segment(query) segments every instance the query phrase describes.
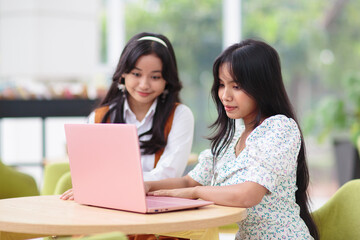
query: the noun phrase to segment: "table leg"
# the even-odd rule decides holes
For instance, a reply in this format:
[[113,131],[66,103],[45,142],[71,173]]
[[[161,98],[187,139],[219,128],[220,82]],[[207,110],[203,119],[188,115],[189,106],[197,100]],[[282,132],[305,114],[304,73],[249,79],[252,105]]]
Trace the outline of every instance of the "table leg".
[[219,231],[217,227],[214,228],[202,229],[187,231],[178,232],[168,233],[163,233],[159,235],[163,235],[175,237],[188,238],[192,240],[219,240]]

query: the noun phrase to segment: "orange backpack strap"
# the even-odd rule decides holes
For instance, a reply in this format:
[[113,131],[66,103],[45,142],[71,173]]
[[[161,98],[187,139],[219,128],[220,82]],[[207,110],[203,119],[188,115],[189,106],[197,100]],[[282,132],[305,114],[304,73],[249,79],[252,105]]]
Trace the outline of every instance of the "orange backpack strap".
[[[165,139],[167,139],[169,134],[170,133],[173,121],[176,107],[181,103],[175,103],[175,104],[173,108],[170,113],[169,117],[168,118],[165,125],[164,132]],[[164,148],[160,149],[155,153],[154,169],[155,168],[157,164],[160,159],[160,158],[164,151]]]
[[[102,120],[107,112],[109,111],[109,106],[104,106],[100,107],[96,109],[95,110],[95,123],[102,123]],[[106,123],[110,123],[110,118],[109,116],[106,122]]]

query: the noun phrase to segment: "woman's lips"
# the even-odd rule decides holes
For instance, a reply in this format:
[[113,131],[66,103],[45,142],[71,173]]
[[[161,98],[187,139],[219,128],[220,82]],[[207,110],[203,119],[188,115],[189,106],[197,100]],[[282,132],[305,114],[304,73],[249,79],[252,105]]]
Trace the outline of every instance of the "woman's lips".
[[229,112],[234,110],[236,107],[230,106],[224,106],[225,111]]
[[143,97],[149,96],[151,94],[147,92],[142,92],[138,91],[138,94]]

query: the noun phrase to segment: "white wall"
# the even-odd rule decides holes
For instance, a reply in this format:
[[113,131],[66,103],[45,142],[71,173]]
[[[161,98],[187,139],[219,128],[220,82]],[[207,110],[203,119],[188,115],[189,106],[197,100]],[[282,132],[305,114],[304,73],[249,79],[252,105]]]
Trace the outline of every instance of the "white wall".
[[5,78],[13,78],[24,77],[32,79],[49,79],[53,80],[60,79],[87,79],[93,75],[98,63],[99,35],[99,23],[98,18],[99,0],[0,0],[0,77]]
[[[99,66],[100,30],[99,12],[101,8],[101,0],[0,0],[0,83],[5,82],[17,86],[25,81],[34,87],[38,80],[43,80],[50,84],[71,80],[83,81],[89,83],[102,72]],[[42,122],[41,118],[26,118],[8,119],[0,119],[0,157],[4,163],[11,165],[16,164],[22,164],[19,170],[29,173],[34,176],[40,186],[41,185],[42,173],[43,147]],[[46,134],[45,138],[46,146],[45,160],[66,160],[66,149],[63,124],[67,122],[84,122],[86,118],[52,118],[45,121]]]

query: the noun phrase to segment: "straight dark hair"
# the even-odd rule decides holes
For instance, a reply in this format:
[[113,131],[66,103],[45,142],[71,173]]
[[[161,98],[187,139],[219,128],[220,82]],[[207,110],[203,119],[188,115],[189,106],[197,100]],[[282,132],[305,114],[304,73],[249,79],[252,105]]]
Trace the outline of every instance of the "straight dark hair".
[[[143,154],[154,154],[160,149],[165,147],[167,143],[164,134],[164,130],[165,124],[176,102],[180,102],[179,93],[182,87],[182,85],[179,79],[177,65],[174,51],[170,42],[164,35],[146,32],[142,32],[132,37],[125,46],[122,52],[114,74],[112,78],[112,83],[105,97],[100,104],[100,106],[113,105],[104,116],[101,122],[106,123],[106,121],[113,112],[115,112],[115,118],[111,123],[125,123],[125,120],[123,116],[125,97],[126,99],[128,93],[118,89],[118,83],[124,83],[125,79],[121,75],[129,73],[135,68],[135,65],[139,58],[146,55],[155,54],[162,60],[162,76],[166,81],[166,85],[165,89],[169,92],[164,99],[163,94],[159,96],[153,120],[152,127],[150,130],[140,135],[139,137],[146,135],[152,135],[151,139],[145,141],[141,141],[141,149]],[[159,42],[151,40],[138,40],[145,36],[149,36],[158,38],[165,42],[166,46]]]
[[300,215],[306,224],[311,234],[315,239],[319,239],[317,228],[310,214],[308,205],[309,197],[307,193],[307,189],[309,184],[309,174],[306,161],[305,146],[302,133],[294,111],[287,94],[284,86],[281,72],[280,59],[276,50],[267,44],[261,41],[248,39],[231,46],[221,53],[215,61],[213,67],[214,82],[211,91],[212,97],[216,105],[218,113],[218,119],[210,126],[215,129],[214,135],[210,137],[212,153],[215,157],[219,156],[220,152],[228,146],[234,136],[235,128],[235,120],[228,117],[218,96],[219,84],[219,69],[224,64],[228,64],[233,79],[244,91],[256,101],[258,109],[257,115],[253,123],[253,128],[256,128],[261,122],[261,120],[278,114],[282,114],[295,120],[299,127],[301,138],[301,145],[297,160],[297,170],[296,183],[297,187],[296,196],[296,202],[300,207]]

